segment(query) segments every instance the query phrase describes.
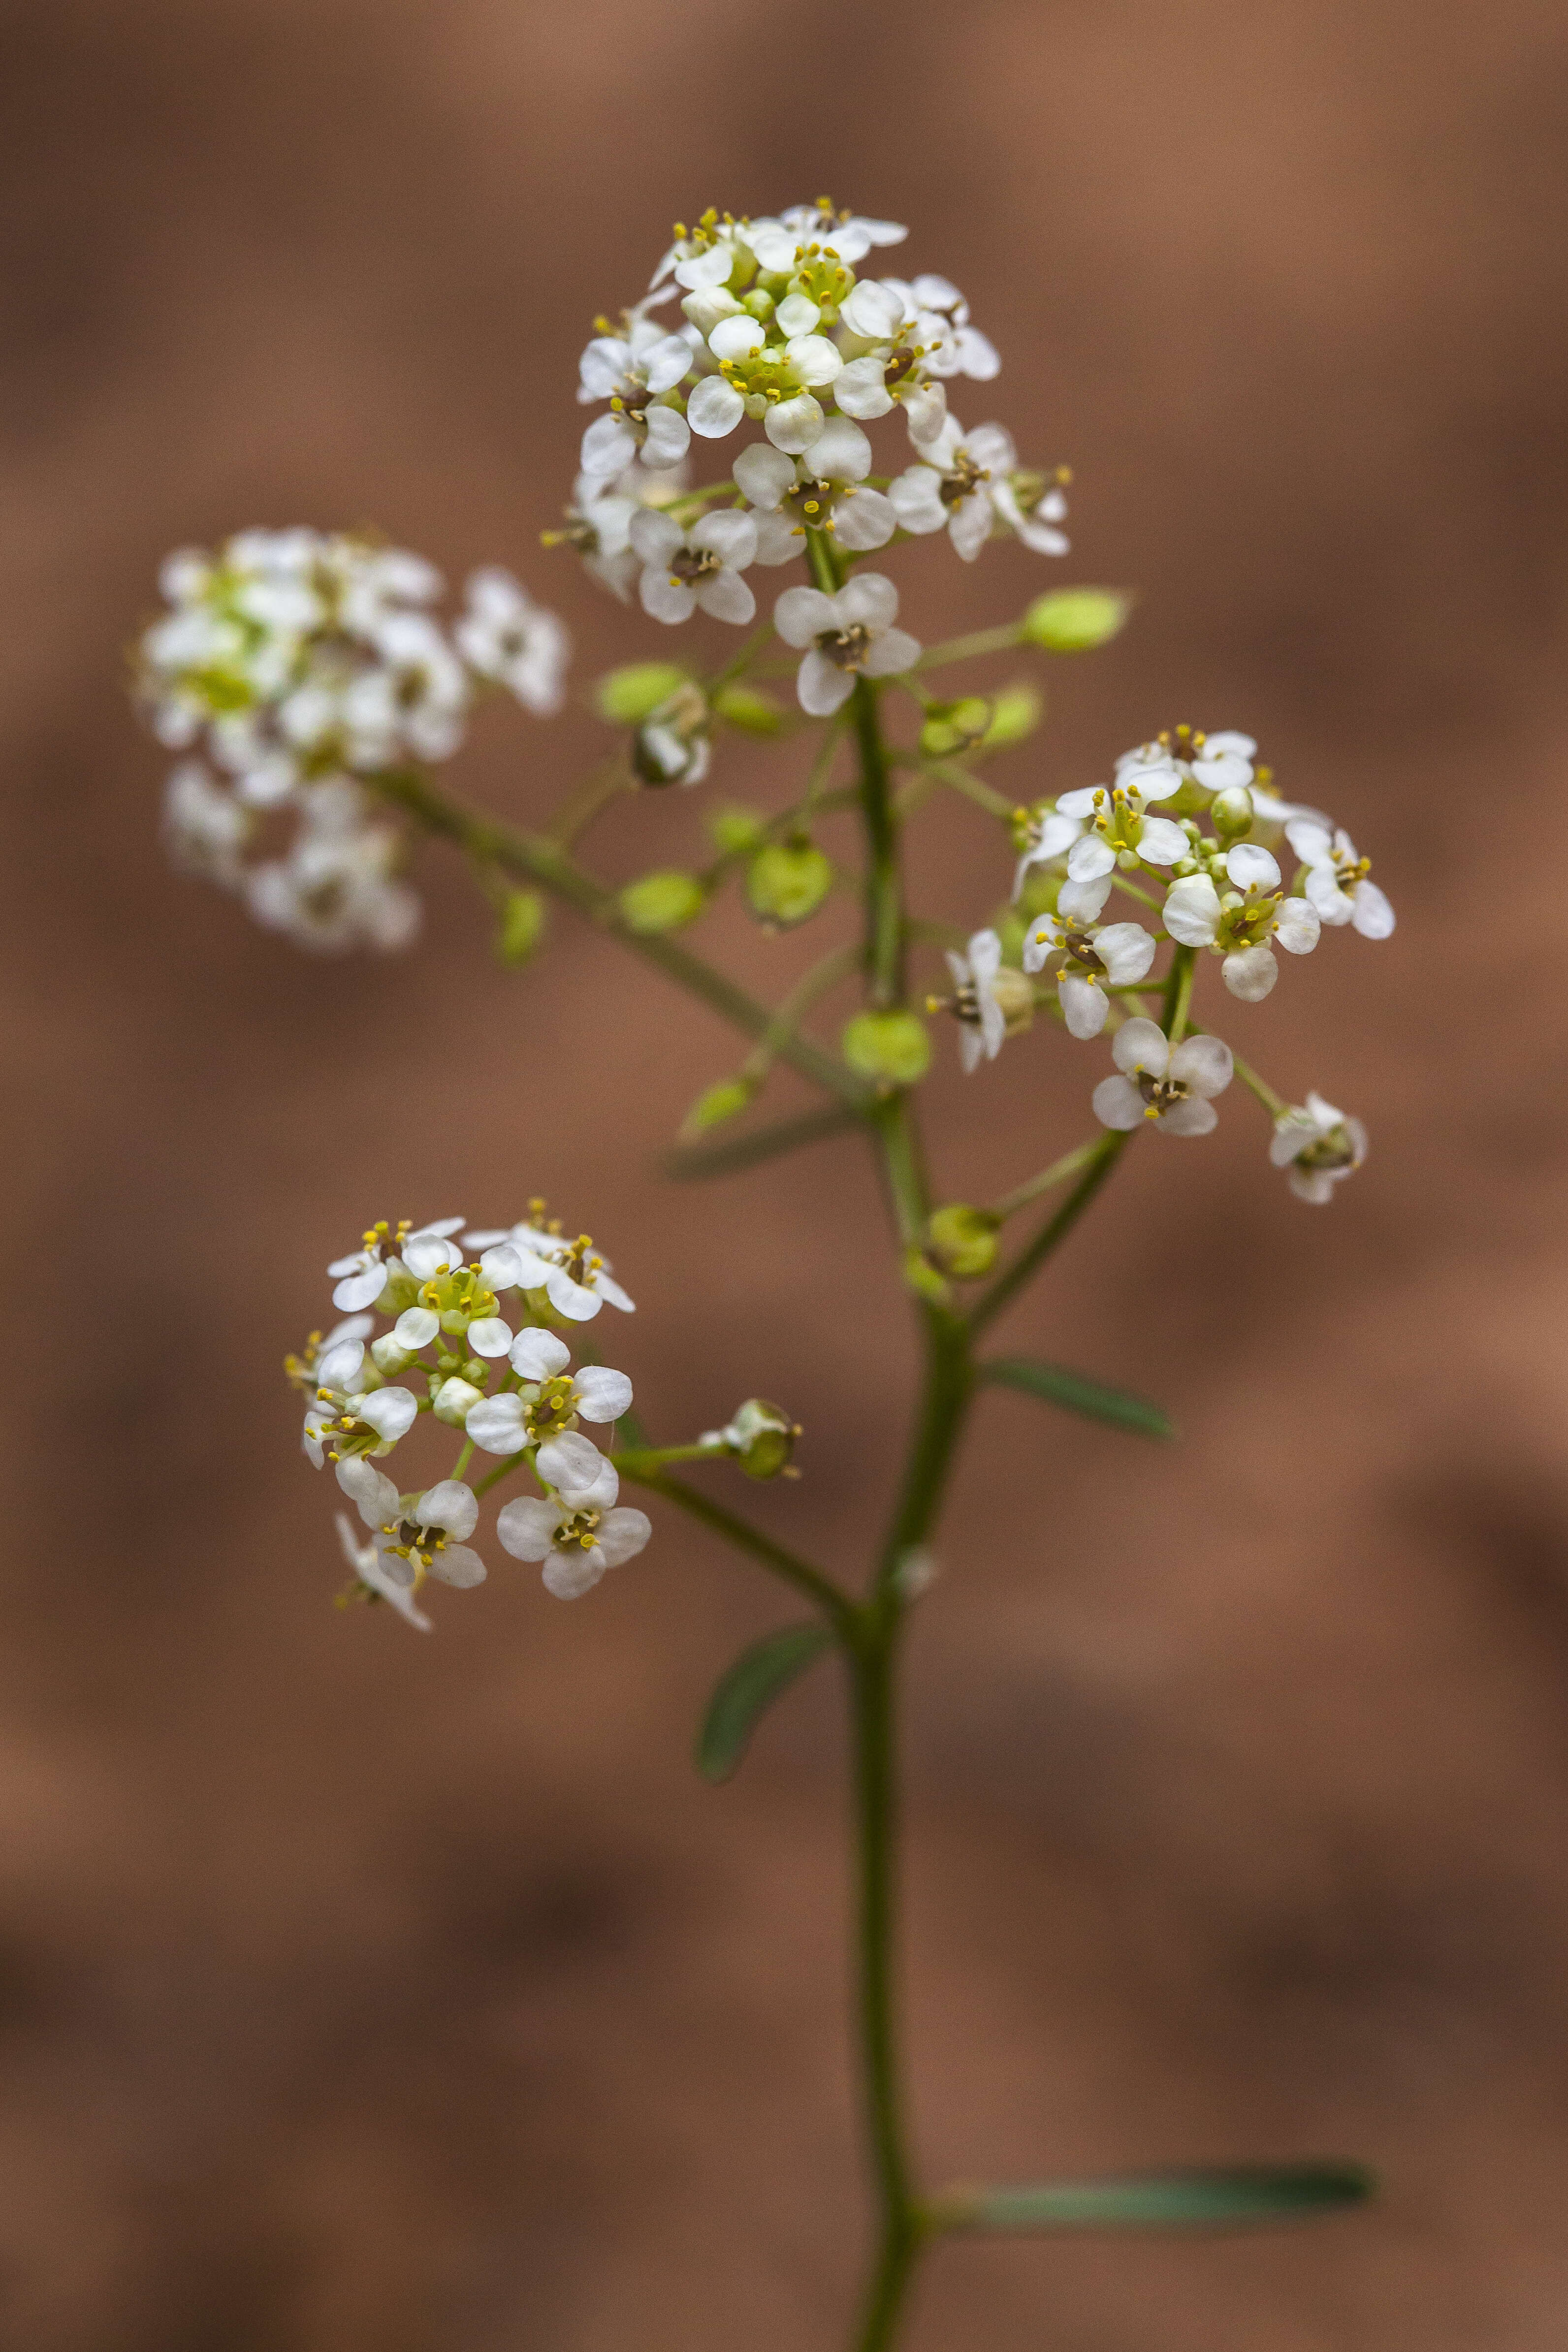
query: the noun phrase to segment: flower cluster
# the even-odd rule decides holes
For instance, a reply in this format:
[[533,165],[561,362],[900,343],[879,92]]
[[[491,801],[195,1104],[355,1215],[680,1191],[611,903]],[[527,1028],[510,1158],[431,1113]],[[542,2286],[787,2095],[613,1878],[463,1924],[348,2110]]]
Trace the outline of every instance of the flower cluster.
[[[429,609],[442,590],[438,573],[416,554],[299,528],[241,532],[214,556],[187,550],[168,558],[160,579],[170,609],[143,634],[137,658],[139,693],[159,740],[189,755],[174,769],[165,795],[165,834],[176,862],[244,895],[257,919],[313,949],[401,948],[418,928],[418,901],[396,876],[403,858],[399,831],[377,812],[374,780],[411,762],[445,759],[459,746],[476,692],[486,684],[505,688],[537,714],[559,708],[568,649],[564,628],[500,570],[480,571],[468,583],[467,607],[449,633]],[[291,824],[282,844],[269,837],[277,814]]]
[[[1064,554],[1065,474],[1026,468],[1005,428],[986,424],[967,434],[947,405],[949,383],[994,379],[1001,362],[954,284],[933,274],[907,278],[870,274],[870,257],[904,240],[903,226],[840,210],[825,199],[754,220],[709,210],[691,229],[679,224],[645,296],[616,322],[602,318],[580,361],[578,399],[607,407],[584,433],[579,479],[564,531],[546,535],[575,546],[599,578],[624,597],[635,568],[645,610],[672,625],[700,611],[742,625],[756,608],[744,572],[805,557],[807,530],[821,530],[849,557],[886,546],[899,530],[915,535],[946,530],[958,553],[972,562],[990,537],[1013,535],[1039,553]],[[726,442],[751,423],[765,436],[739,448],[729,480],[689,492],[677,473],[700,441]],[[916,459],[879,487],[870,483],[874,453],[864,425],[900,411]],[[890,674],[895,648],[887,648],[879,671]],[[781,601],[776,625],[791,637]]]
[[[533,1202],[527,1220],[503,1231],[470,1232],[462,1218],[372,1226],[355,1250],[329,1267],[341,1321],[285,1367],[306,1399],[302,1447],[318,1468],[329,1459],[363,1528],[340,1517],[340,1533],[360,1591],[386,1600],[414,1625],[426,1625],[416,1599],[427,1578],[463,1588],[483,1581],[486,1566],[468,1541],[479,1524],[479,1495],[462,1475],[476,1451],[499,1458],[488,1486],[517,1470],[530,1474],[540,1491],[506,1501],[495,1520],[500,1546],[520,1559],[542,1563],[544,1585],[559,1598],[575,1598],[645,1547],[652,1529],[643,1512],[619,1506],[617,1471],[580,1424],[613,1425],[632,1405],[632,1385],[623,1372],[586,1362],[576,1367],[555,1325],[591,1321],[606,1302],[628,1313],[634,1306],[586,1235],[569,1236]],[[459,1434],[462,1447],[451,1475],[407,1492],[378,1467],[424,1417]]]

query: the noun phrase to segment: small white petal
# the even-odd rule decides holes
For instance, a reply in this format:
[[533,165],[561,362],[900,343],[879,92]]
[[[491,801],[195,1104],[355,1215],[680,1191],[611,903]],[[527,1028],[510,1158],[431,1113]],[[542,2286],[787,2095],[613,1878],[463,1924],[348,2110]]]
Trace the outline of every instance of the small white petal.
[[691,432],[704,438],[723,438],[738,425],[744,415],[744,404],[741,393],[722,376],[713,375],[701,378],[688,396],[687,419]]
[[863,488],[851,496],[844,496],[837,504],[834,520],[837,539],[841,546],[854,552],[869,551],[886,545],[897,527],[897,518],[890,499],[880,491]]
[[853,691],[853,675],[832,663],[815,646],[804,656],[797,676],[797,696],[803,709],[812,716],[828,717],[842,707]]
[[529,1561],[542,1561],[550,1555],[562,1519],[558,1507],[540,1497],[521,1496],[508,1502],[497,1515],[497,1536],[505,1549],[515,1558]]
[[466,1343],[471,1353],[481,1358],[497,1359],[506,1356],[511,1347],[513,1336],[510,1326],[499,1317],[477,1319],[468,1327]]
[[802,586],[785,590],[775,601],[773,615],[774,628],[786,644],[798,648],[811,646],[817,636],[837,628],[837,614],[834,599],[816,588]]
[[732,468],[733,477],[745,497],[756,507],[774,510],[795,480],[795,467],[788,456],[766,441],[750,446],[739,454]]
[[1253,844],[1238,844],[1226,853],[1226,866],[1228,877],[1237,888],[1244,890],[1253,887],[1271,890],[1281,883],[1281,873],[1277,861],[1268,850]]
[[1212,1132],[1217,1124],[1217,1115],[1211,1102],[1202,1098],[1189,1098],[1176,1104],[1161,1118],[1158,1123],[1162,1132],[1179,1137],[1197,1137]]
[[584,1419],[598,1424],[613,1423],[630,1409],[633,1402],[633,1385],[626,1374],[605,1367],[591,1366],[583,1368],[575,1377],[574,1391],[577,1407]]
[[1309,901],[1300,898],[1289,898],[1282,901],[1276,919],[1275,936],[1279,945],[1289,952],[1299,955],[1310,952],[1318,945],[1321,936],[1321,917]]
[[873,641],[864,659],[862,667],[866,675],[872,677],[901,675],[911,669],[921,656],[921,644],[905,630],[889,627]]
[[402,1249],[403,1262],[416,1279],[424,1282],[456,1268],[461,1262],[460,1249],[451,1238],[427,1234],[416,1234],[409,1236]]
[[1171,866],[1188,854],[1189,844],[1179,825],[1172,820],[1158,818],[1145,818],[1142,823],[1138,845],[1138,856],[1144,862],[1161,866]]
[[412,1393],[404,1388],[395,1386],[382,1389],[355,1401],[355,1411],[385,1442],[394,1443],[410,1428],[417,1416],[417,1403]]
[[394,1334],[401,1347],[415,1352],[426,1346],[435,1339],[440,1328],[438,1314],[426,1307],[414,1307],[401,1314],[394,1326]]
[[378,1265],[349,1276],[338,1283],[332,1293],[333,1303],[342,1312],[350,1313],[374,1305],[385,1286],[387,1277],[384,1268]]
[[1068,1031],[1077,1039],[1087,1040],[1100,1034],[1109,1013],[1109,1000],[1104,992],[1092,979],[1064,973],[1058,981],[1058,993]]
[[1110,870],[1099,876],[1067,879],[1058,894],[1058,911],[1062,920],[1089,925],[1096,920],[1103,909],[1112,887]]
[[721,319],[708,335],[709,348],[719,360],[738,360],[762,349],[766,340],[765,331],[761,321],[745,312]]
[[1106,968],[1107,977],[1114,984],[1126,985],[1142,979],[1150,969],[1157,948],[1152,936],[1138,922],[1127,921],[1106,926],[1096,934],[1095,948]]
[[1213,881],[1205,874],[1185,877],[1173,883],[1168,891],[1163,910],[1164,924],[1173,938],[1184,945],[1201,946],[1212,943],[1221,919],[1220,900]]
[[[742,626],[755,617],[756,601],[752,590],[737,572],[726,568],[699,583],[696,588],[696,603],[708,616]],[[753,529],[752,550],[755,543]]]
[[793,336],[785,345],[786,356],[800,381],[814,389],[832,384],[846,364],[837,347],[829,338],[819,334],[806,333]]
[[1379,887],[1366,879],[1357,884],[1352,894],[1352,923],[1358,933],[1369,939],[1378,940],[1389,937],[1395,926],[1395,916],[1390,901]]
[[1229,1085],[1234,1072],[1234,1062],[1230,1048],[1219,1038],[1204,1033],[1185,1039],[1170,1054],[1169,1073],[1171,1079],[1181,1082],[1203,1097],[1219,1094]]
[[411,1513],[417,1525],[439,1528],[460,1541],[472,1533],[479,1517],[479,1503],[470,1487],[464,1482],[454,1478],[442,1481],[421,1494]]
[[434,1578],[456,1589],[470,1589],[486,1580],[488,1571],[481,1557],[467,1546],[459,1543],[444,1547],[431,1556],[428,1572]]
[[855,574],[834,600],[839,625],[864,625],[873,631],[887,630],[897,618],[900,602],[897,587],[888,576],[870,572]]
[[549,1592],[557,1599],[571,1600],[581,1597],[601,1580],[607,1564],[603,1549],[596,1545],[586,1552],[577,1546],[550,1552],[541,1578]]
[[557,1334],[538,1327],[530,1327],[518,1334],[511,1349],[511,1363],[522,1379],[542,1381],[557,1376],[570,1363],[570,1349]]
[[1227,991],[1239,1000],[1251,1003],[1261,1002],[1274,988],[1279,973],[1277,960],[1268,946],[1260,944],[1227,954],[1222,962],[1222,976]]
[[1070,880],[1079,883],[1094,882],[1113,873],[1117,857],[1110,845],[1098,835],[1084,835],[1073,844],[1068,853],[1068,872]]
[[648,615],[670,625],[679,625],[689,619],[697,608],[697,593],[693,587],[665,571],[649,566],[641,572],[639,583],[639,600]]
[[366,1527],[378,1529],[396,1520],[400,1498],[395,1483],[363,1457],[354,1456],[340,1461],[336,1466],[337,1482],[342,1489],[356,1506]]
[[647,437],[640,454],[645,467],[654,471],[668,469],[679,463],[686,456],[690,445],[691,428],[686,416],[668,405],[655,405],[647,412]]
[[1110,1076],[1100,1081],[1092,1091],[1091,1103],[1094,1114],[1103,1126],[1121,1131],[1133,1131],[1144,1122],[1146,1107],[1137,1087],[1124,1076]]
[[616,1567],[639,1553],[647,1545],[652,1534],[652,1523],[645,1513],[634,1507],[621,1507],[605,1513],[599,1528],[599,1545],[607,1566]]
[[651,567],[666,567],[684,541],[681,528],[669,514],[639,507],[627,524],[629,543],[644,563]]
[[1143,1072],[1157,1079],[1164,1076],[1171,1058],[1168,1040],[1157,1024],[1147,1018],[1139,1017],[1127,1022],[1117,1032],[1112,1044],[1112,1055],[1119,1069],[1125,1073]]
[[485,1451],[504,1457],[520,1452],[528,1440],[521,1400],[510,1392],[483,1399],[470,1408],[464,1421],[465,1433]]
[[763,421],[769,440],[783,451],[800,456],[810,449],[823,429],[826,420],[819,402],[809,393],[802,393],[770,408]]
[[570,1431],[546,1440],[539,1448],[534,1462],[540,1478],[558,1491],[574,1508],[608,1507],[616,1502],[618,1491],[618,1476],[613,1465],[591,1441],[577,1432]]
[[548,1271],[544,1286],[551,1304],[558,1313],[574,1321],[592,1320],[600,1311],[602,1300],[596,1292],[574,1281],[563,1268],[552,1266]]

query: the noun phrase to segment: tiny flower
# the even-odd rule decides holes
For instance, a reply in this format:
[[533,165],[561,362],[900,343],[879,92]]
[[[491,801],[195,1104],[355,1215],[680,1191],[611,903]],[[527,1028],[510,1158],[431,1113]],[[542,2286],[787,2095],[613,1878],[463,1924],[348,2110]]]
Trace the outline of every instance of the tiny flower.
[[579,473],[570,504],[564,510],[564,528],[542,532],[542,543],[547,547],[568,545],[579,554],[590,573],[625,604],[641,569],[629,545],[629,524],[642,499],[624,487],[629,479],[646,480],[641,467],[634,466],[616,478]]
[[1299,1198],[1313,1205],[1324,1205],[1331,1199],[1335,1186],[1362,1164],[1369,1149],[1366,1129],[1359,1119],[1348,1118],[1313,1090],[1303,1106],[1291,1106],[1277,1119],[1268,1154],[1273,1166],[1289,1168],[1290,1190]]
[[241,887],[244,877],[243,854],[254,834],[257,819],[232,791],[216,782],[200,761],[184,761],[171,772],[165,790],[163,835],[174,866],[230,888]]
[[838,544],[858,553],[883,546],[892,535],[897,521],[890,502],[881,492],[860,487],[872,467],[870,440],[851,421],[842,416],[829,419],[807,453],[795,460],[766,441],[743,449],[734,464],[734,479],[756,510],[758,562],[775,565],[800,554],[806,526],[832,530]]
[[832,716],[849,697],[857,674],[878,677],[907,671],[920,656],[920,642],[893,625],[899,607],[898,591],[884,575],[863,572],[833,595],[804,586],[785,590],[774,604],[774,625],[787,645],[806,649],[798,673],[797,690],[802,707],[813,716]]
[[388,1572],[384,1554],[374,1539],[361,1540],[345,1513],[335,1513],[335,1524],[345,1559],[359,1582],[373,1597],[387,1601],[404,1620],[416,1630],[432,1631],[432,1622],[415,1604],[410,1588]]
[[652,1534],[651,1523],[643,1511],[625,1507],[608,1508],[574,1503],[563,1496],[554,1498],[518,1497],[505,1505],[497,1517],[497,1535],[511,1556],[529,1562],[543,1561],[542,1580],[552,1596],[565,1601],[580,1597],[598,1582],[607,1569],[623,1564],[645,1549]]
[[888,493],[900,526],[917,536],[947,530],[955,551],[967,562],[975,560],[993,530],[995,520],[993,485],[1015,469],[1016,459],[1012,437],[998,425],[983,425],[966,436],[957,420],[950,413],[940,433],[929,444],[923,462],[913,465],[893,481]]
[[385,1287],[391,1268],[385,1261],[387,1254],[395,1260],[411,1242],[442,1241],[460,1230],[466,1221],[460,1217],[430,1221],[416,1229],[405,1219],[394,1229],[385,1219],[363,1233],[361,1249],[331,1263],[326,1270],[336,1281],[332,1303],[347,1315],[375,1305]]
[[473,573],[468,583],[468,610],[453,632],[458,647],[471,670],[507,688],[526,709],[542,717],[561,708],[570,649],[569,634],[556,615],[532,602],[516,580],[506,571],[492,566]]
[[711,712],[706,695],[691,680],[685,680],[650,711],[637,729],[633,740],[632,764],[644,782],[657,786],[675,784],[690,787],[705,780],[711,759]]
[[1058,468],[1054,475],[1014,467],[990,484],[990,497],[997,520],[1035,552],[1059,558],[1069,551],[1070,541],[1060,527],[1068,514],[1065,485],[1070,478],[1067,468]]
[[1309,817],[1295,817],[1286,826],[1286,836],[1308,870],[1304,886],[1308,898],[1323,921],[1337,927],[1350,922],[1362,936],[1377,940],[1390,936],[1396,921],[1391,904],[1380,887],[1369,880],[1371,860],[1358,856],[1352,841],[1343,830]]
[[[591,1320],[606,1302],[626,1312],[635,1312],[635,1304],[612,1276],[608,1261],[595,1250],[591,1235],[580,1234],[574,1240],[535,1223],[521,1223],[509,1229],[467,1234],[464,1246],[483,1251],[481,1273],[493,1290],[514,1286],[528,1290],[543,1289],[556,1312],[574,1321]],[[530,1204],[542,1216],[545,1203]]]
[[1094,1090],[1091,1106],[1102,1124],[1114,1129],[1132,1130],[1150,1118],[1163,1131],[1181,1137],[1208,1134],[1218,1122],[1211,1099],[1230,1083],[1234,1067],[1231,1050],[1215,1037],[1200,1034],[1172,1048],[1163,1032],[1151,1019],[1136,1018],[1122,1024],[1111,1042],[1119,1074],[1102,1080]]
[[708,348],[718,363],[718,373],[701,377],[688,398],[688,414],[692,433],[712,440],[726,437],[747,416],[762,423],[770,441],[783,451],[797,456],[809,449],[824,429],[825,414],[816,394],[835,383],[843,366],[842,353],[828,337],[813,332],[789,334],[783,342],[771,341],[763,322],[743,312],[719,320],[708,336]]
[[[945,957],[956,988],[949,1007],[960,1024],[959,1043],[963,1071],[972,1075],[983,1058],[994,1060],[1006,1035],[1026,1029],[1033,1019],[1034,992],[1023,975],[1002,963],[1002,943],[996,932],[987,928],[971,936],[964,955],[949,950]],[[942,1009],[934,999],[928,1009]]]
[[1110,1007],[1104,987],[1131,985],[1143,980],[1154,959],[1156,941],[1139,923],[1128,921],[1105,926],[1079,924],[1047,912],[1036,919],[1026,935],[1022,952],[1025,972],[1037,973],[1053,952],[1062,951],[1065,959],[1058,973],[1058,996],[1067,1027],[1074,1038],[1088,1039],[1101,1034]]
[[835,209],[830,199],[822,198],[812,204],[788,207],[779,216],[747,224],[743,233],[763,270],[792,269],[801,248],[814,244],[831,248],[845,263],[857,263],[873,249],[901,242],[909,233],[903,225]]
[[706,1433],[700,1442],[737,1456],[745,1475],[758,1481],[781,1475],[798,1476],[791,1465],[795,1440],[802,1434],[801,1426],[783,1409],[762,1399],[751,1399],[742,1405],[725,1428]]
[[1013,894],[1015,901],[1021,896],[1030,871],[1037,865],[1047,865],[1065,856],[1084,833],[1084,818],[1063,813],[1055,803],[1045,803],[1022,822],[1021,841],[1022,853],[1016,866]]
[[756,558],[756,525],[749,515],[730,509],[705,515],[685,531],[669,515],[644,509],[632,517],[630,541],[644,566],[640,582],[641,603],[649,615],[669,624],[686,621],[699,608],[713,617],[740,625],[752,619],[756,609],[754,594],[739,574]]
[[901,296],[905,318],[917,325],[923,340],[932,347],[930,363],[933,373],[941,376],[963,375],[975,381],[991,381],[1000,371],[1000,359],[990,341],[971,325],[968,303],[952,282],[933,273],[923,273],[913,281],[885,279],[880,284]]
[[1089,883],[1111,875],[1118,866],[1131,870],[1141,863],[1163,868],[1188,856],[1188,838],[1175,821],[1145,814],[1145,806],[1180,790],[1180,780],[1173,771],[1150,771],[1135,786],[1118,782],[1109,792],[1102,786],[1081,788],[1058,796],[1056,810],[1058,816],[1078,819],[1087,828],[1068,852],[1068,875],[1074,883]]
[[483,1559],[465,1542],[478,1523],[479,1505],[473,1491],[462,1481],[447,1479],[420,1493],[401,1496],[393,1481],[362,1458],[341,1462],[337,1473],[339,1484],[355,1505],[382,1558],[383,1570],[392,1582],[416,1590],[426,1575],[460,1589],[469,1589],[486,1580]]
[[579,401],[610,400],[612,413],[588,427],[582,443],[581,464],[584,474],[600,478],[616,475],[640,456],[652,467],[677,464],[689,446],[690,430],[684,416],[662,399],[679,383],[693,363],[689,343],[646,317],[631,316],[623,335],[603,334],[589,343],[580,363]]
[[305,1415],[301,1446],[317,1468],[321,1467],[330,1446],[334,1459],[387,1454],[416,1420],[419,1405],[410,1391],[396,1385],[384,1385],[374,1363],[367,1363],[362,1337],[346,1335],[350,1327],[339,1327],[345,1334],[323,1348],[313,1371],[314,1395]]
[[1117,782],[1142,787],[1146,800],[1158,796],[1148,788],[1148,781],[1157,774],[1172,773],[1177,779],[1173,790],[1187,782],[1208,793],[1249,787],[1254,778],[1253,761],[1258,747],[1253,738],[1229,730],[1205,733],[1184,725],[1163,731],[1159,737],[1127,752],[1117,762]]
[[626,1375],[605,1367],[586,1366],[569,1373],[570,1351],[557,1336],[536,1327],[520,1333],[510,1350],[512,1367],[522,1378],[522,1389],[482,1400],[469,1410],[465,1424],[468,1434],[488,1452],[508,1456],[574,1427],[578,1417],[597,1423],[613,1423],[631,1408],[633,1387]]
[[299,947],[332,954],[361,946],[392,953],[410,946],[419,929],[421,911],[417,895],[393,877],[403,854],[400,836],[393,828],[368,824],[344,832],[305,825],[286,857],[253,867],[246,877],[246,899],[253,917],[266,927],[285,932]]
[[[1208,947],[1223,955],[1222,976],[1230,993],[1246,1002],[1259,1002],[1270,992],[1279,975],[1270,940],[1296,956],[1312,951],[1321,932],[1318,912],[1306,898],[1282,896],[1279,865],[1268,851],[1254,844],[1239,844],[1209,863],[1211,870],[1185,876],[1172,884],[1163,908],[1165,927],[1173,938],[1185,945]],[[1223,878],[1231,885],[1222,892],[1218,882]]]

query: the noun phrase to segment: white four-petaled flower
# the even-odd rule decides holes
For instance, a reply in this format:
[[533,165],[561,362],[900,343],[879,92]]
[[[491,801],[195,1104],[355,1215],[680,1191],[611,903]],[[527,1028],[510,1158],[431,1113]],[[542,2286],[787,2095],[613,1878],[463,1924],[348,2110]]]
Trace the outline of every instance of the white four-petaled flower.
[[1024,971],[1037,973],[1053,952],[1063,951],[1065,960],[1058,975],[1058,991],[1066,1026],[1076,1039],[1091,1039],[1103,1030],[1110,1008],[1106,988],[1135,984],[1145,977],[1154,959],[1156,941],[1139,923],[1129,921],[1109,925],[1079,924],[1047,912],[1037,918],[1026,934],[1023,950]]
[[1369,879],[1370,860],[1359,857],[1352,841],[1345,831],[1312,818],[1298,816],[1286,824],[1286,836],[1307,869],[1304,886],[1307,897],[1323,921],[1334,926],[1351,924],[1362,936],[1377,940],[1388,937],[1395,927],[1394,912],[1384,892]]
[[1111,1044],[1118,1074],[1101,1080],[1093,1091],[1092,1107],[1099,1120],[1111,1129],[1132,1130],[1151,1119],[1164,1132],[1179,1136],[1199,1136],[1212,1131],[1218,1118],[1211,1100],[1229,1085],[1235,1068],[1230,1049],[1219,1039],[1205,1034],[1187,1038],[1173,1049],[1164,1033],[1151,1020],[1137,1017],[1121,1026]]
[[879,677],[907,672],[920,656],[921,646],[913,636],[893,625],[899,610],[899,591],[884,575],[862,572],[834,594],[803,585],[784,591],[774,604],[774,626],[787,645],[805,649],[796,679],[800,705],[813,716],[829,716],[840,709],[852,692],[857,676]]
[[754,561],[757,550],[756,524],[751,515],[732,509],[706,514],[685,530],[670,515],[644,508],[634,515],[629,525],[630,543],[644,565],[640,581],[640,601],[649,615],[668,624],[684,622],[700,608],[710,616],[739,625],[754,617],[755,595],[740,573]]
[[1331,1198],[1336,1186],[1363,1163],[1368,1147],[1367,1130],[1361,1120],[1345,1115],[1314,1091],[1309,1091],[1305,1106],[1291,1106],[1276,1120],[1269,1153],[1272,1165],[1288,1169],[1290,1188],[1295,1196],[1312,1205],[1325,1205]]

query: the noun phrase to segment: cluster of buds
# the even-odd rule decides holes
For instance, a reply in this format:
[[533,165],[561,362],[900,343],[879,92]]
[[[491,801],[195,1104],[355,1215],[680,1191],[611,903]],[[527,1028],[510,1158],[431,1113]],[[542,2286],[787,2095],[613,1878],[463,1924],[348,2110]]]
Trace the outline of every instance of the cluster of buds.
[[443,583],[421,557],[353,538],[298,529],[241,532],[214,555],[187,550],[168,558],[160,578],[169,610],[145,631],[137,652],[137,689],[157,739],[184,754],[165,790],[165,834],[176,862],[244,895],[256,919],[315,949],[403,947],[417,929],[418,901],[396,876],[403,858],[398,830],[377,811],[375,781],[407,764],[446,759],[459,746],[477,691],[500,686],[539,714],[559,708],[569,645],[560,621],[533,604],[506,572],[483,571],[469,580],[466,609],[448,632],[431,611]]

